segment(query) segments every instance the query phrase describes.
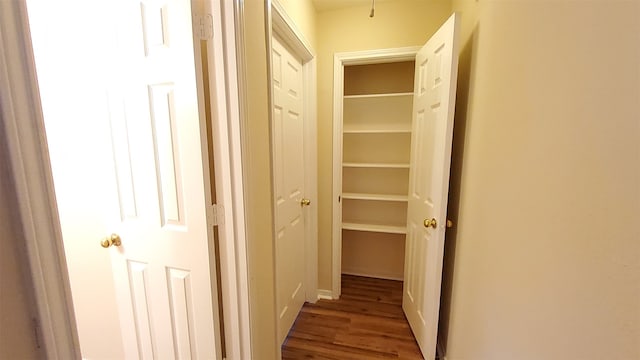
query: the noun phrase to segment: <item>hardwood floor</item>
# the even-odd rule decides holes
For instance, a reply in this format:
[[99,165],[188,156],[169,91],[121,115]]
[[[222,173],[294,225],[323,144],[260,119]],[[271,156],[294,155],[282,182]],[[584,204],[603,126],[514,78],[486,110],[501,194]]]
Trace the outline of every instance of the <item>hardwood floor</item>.
[[346,275],[342,275],[342,297],[338,300],[320,300],[315,304],[306,303],[299,314],[282,347],[282,359],[332,359],[336,360],[391,359],[423,359],[402,310],[402,282]]

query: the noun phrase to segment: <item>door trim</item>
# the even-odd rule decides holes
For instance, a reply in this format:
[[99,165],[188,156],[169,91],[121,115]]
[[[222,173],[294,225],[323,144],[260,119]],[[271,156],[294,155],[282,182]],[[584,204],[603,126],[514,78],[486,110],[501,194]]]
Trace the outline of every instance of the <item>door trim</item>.
[[[239,0],[231,2],[216,0],[203,0],[205,14],[213,16],[213,33],[219,33],[223,36],[214,36],[207,41],[207,51],[216,55],[207,57],[210,77],[201,81],[208,81],[211,93],[212,127],[212,134],[214,154],[216,194],[218,214],[218,241],[220,248],[220,283],[223,313],[223,321],[227,359],[243,359],[249,357],[251,353],[249,302],[249,289],[246,235],[244,184],[242,168],[241,115],[239,85],[241,78],[239,71],[240,55],[235,51],[242,40],[241,32],[243,20]],[[206,135],[202,140],[206,142]]]
[[[41,330],[47,358],[80,359],[81,355],[59,220],[48,153],[26,7],[26,0],[0,2],[0,94],[1,114],[5,127],[0,135],[6,136],[13,177],[20,208],[18,209],[23,228]],[[245,231],[239,110],[237,61],[235,52],[237,22],[242,20],[237,3],[226,5],[217,0],[205,0],[216,10],[221,8],[225,26],[222,32],[225,51],[223,55],[226,75],[225,80],[217,83],[224,91],[217,94],[219,103],[227,104],[227,117],[215,117],[216,125],[227,130],[227,135],[214,138],[214,147],[222,150],[220,156],[225,160],[220,169],[224,181],[216,191],[231,194],[232,199],[221,209],[231,231],[220,232],[220,242],[231,244],[227,250],[221,253],[221,261],[228,265],[220,271],[222,278],[228,285],[223,291],[224,304],[232,303],[237,305],[232,309],[225,308],[225,327],[227,338],[235,339],[231,344],[227,343],[227,359],[242,359],[251,354]],[[24,34],[18,38],[12,34]],[[222,138],[229,142],[218,142]]]
[[[315,303],[318,299],[317,275],[318,271],[317,250],[318,246],[317,227],[318,208],[317,185],[317,113],[316,95],[317,91],[316,60],[314,51],[302,33],[296,26],[294,22],[288,15],[278,0],[271,0],[271,31],[267,48],[271,49],[271,36],[277,36],[287,46],[292,50],[294,54],[302,59],[303,67],[304,111],[306,118],[304,125],[304,152],[305,174],[304,182],[306,197],[312,200],[305,217],[306,228],[305,241],[305,298],[307,302]],[[272,79],[269,71],[269,82],[271,85]],[[269,107],[273,106],[271,98]],[[270,57],[268,57],[270,66]]]
[[332,227],[332,283],[331,296],[334,300],[341,296],[342,250],[342,204],[340,200],[342,189],[342,156],[343,146],[342,135],[343,113],[344,79],[344,67],[350,65],[360,65],[414,60],[420,46],[408,47],[335,53],[334,57],[333,106],[333,183],[332,212],[333,216]]

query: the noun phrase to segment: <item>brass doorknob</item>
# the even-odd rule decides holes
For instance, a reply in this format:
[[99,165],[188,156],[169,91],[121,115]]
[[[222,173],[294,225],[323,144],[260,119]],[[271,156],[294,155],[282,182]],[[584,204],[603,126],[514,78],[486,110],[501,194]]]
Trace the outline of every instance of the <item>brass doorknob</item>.
[[121,246],[121,239],[119,235],[114,233],[115,234],[112,234],[108,237],[104,238],[100,243],[103,248],[108,248],[114,245],[117,246]]
[[446,226],[448,228],[452,228],[454,224],[452,220],[447,219]]
[[301,206],[309,206],[310,204],[310,200],[305,198],[303,198],[300,203],[301,203]]
[[424,222],[424,226],[428,228],[428,227],[437,228],[437,222],[435,218],[431,218],[433,219],[425,219]]

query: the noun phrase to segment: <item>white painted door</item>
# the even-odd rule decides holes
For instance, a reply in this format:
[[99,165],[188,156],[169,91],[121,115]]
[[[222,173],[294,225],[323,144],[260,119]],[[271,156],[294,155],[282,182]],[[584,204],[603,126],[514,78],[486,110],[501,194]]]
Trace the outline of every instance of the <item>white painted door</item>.
[[404,311],[425,359],[434,359],[437,336],[445,232],[448,189],[456,89],[458,57],[458,16],[454,13],[417,54],[415,72],[412,141],[409,193],[407,241],[405,253],[405,276],[403,300]]
[[[220,358],[214,260],[209,244],[206,213],[207,189],[203,163],[201,115],[198,108],[190,0],[149,1],[119,0],[105,2],[29,0],[29,16],[45,125],[82,354],[86,358],[106,359],[194,358],[205,359]],[[119,234],[123,244],[106,249],[100,248],[100,240],[111,233]]]
[[305,295],[304,279],[305,275],[305,223],[303,213],[304,188],[303,107],[303,88],[302,61],[293,56],[274,36],[272,43],[273,115],[273,162],[276,246],[276,294],[278,333],[278,340],[281,345],[304,303]]
[[119,2],[117,22],[117,46],[114,66],[119,70],[112,79],[108,90],[110,133],[113,147],[114,171],[105,168],[105,174],[114,174],[118,192],[113,196],[119,206],[106,216],[110,219],[108,229],[121,237],[122,245],[108,248],[111,254],[125,355],[129,359],[206,359],[221,358],[214,265],[215,258],[209,242],[211,228],[207,223],[207,200],[203,156],[201,117],[198,106],[191,8],[189,0],[143,0]]

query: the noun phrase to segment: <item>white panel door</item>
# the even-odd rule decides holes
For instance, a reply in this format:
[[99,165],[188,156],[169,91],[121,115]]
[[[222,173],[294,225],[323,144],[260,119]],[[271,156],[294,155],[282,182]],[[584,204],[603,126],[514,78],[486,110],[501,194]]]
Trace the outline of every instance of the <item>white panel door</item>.
[[457,36],[458,30],[458,16],[454,13],[418,53],[416,57],[411,159],[409,192],[407,242],[405,253],[405,277],[403,300],[404,311],[425,359],[434,359],[436,347],[446,220],[446,215],[457,76],[458,52]]
[[[115,67],[119,71],[111,80],[108,91],[110,131],[113,149],[114,171],[117,193],[113,195],[118,205],[109,215],[109,230],[121,236],[121,246],[110,246],[126,359],[207,359],[220,358],[215,278],[214,261],[208,238],[201,121],[198,105],[191,8],[189,0],[132,0],[118,2],[117,18],[113,20],[117,31]],[[112,174],[112,169],[105,169],[105,174]]]
[[276,294],[278,333],[278,340],[281,345],[304,303],[305,293],[304,283],[305,271],[305,223],[303,213],[304,188],[303,107],[303,81],[301,61],[292,55],[277,39],[273,37],[272,46],[273,111],[273,162],[276,246]]

